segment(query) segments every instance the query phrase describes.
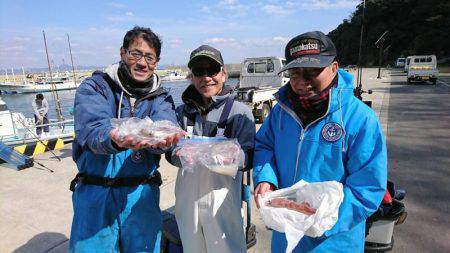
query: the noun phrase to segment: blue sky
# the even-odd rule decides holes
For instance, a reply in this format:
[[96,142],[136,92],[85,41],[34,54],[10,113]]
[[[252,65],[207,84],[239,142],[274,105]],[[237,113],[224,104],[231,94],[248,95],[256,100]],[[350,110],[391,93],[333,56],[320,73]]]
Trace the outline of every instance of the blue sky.
[[70,64],[70,59],[66,33],[70,36],[75,65],[86,65],[105,66],[119,60],[119,50],[125,33],[135,25],[149,27],[162,37],[163,43],[160,65],[185,65],[191,51],[202,44],[209,44],[221,50],[225,63],[239,63],[246,57],[269,56],[284,56],[284,47],[290,38],[307,31],[320,30],[327,33],[336,27],[353,12],[360,1],[356,0],[273,0],[255,1],[233,0],[211,1],[204,0],[188,1],[162,1],[140,0],[122,1],[52,0],[30,1],[18,0],[0,0],[0,74],[5,68],[36,67],[47,67],[42,31],[45,29],[50,58],[55,65]]

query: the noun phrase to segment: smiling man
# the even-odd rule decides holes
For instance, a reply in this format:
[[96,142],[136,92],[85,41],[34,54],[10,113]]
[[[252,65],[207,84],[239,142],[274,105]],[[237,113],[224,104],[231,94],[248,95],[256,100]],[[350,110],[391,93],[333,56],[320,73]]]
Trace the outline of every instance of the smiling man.
[[109,66],[105,72],[95,72],[92,77],[85,79],[77,90],[75,98],[75,126],[76,138],[73,143],[73,158],[80,172],[72,182],[74,216],[71,231],[70,252],[159,252],[162,223],[162,219],[159,204],[159,187],[162,178],[157,170],[161,154],[178,141],[179,136],[167,139],[157,144],[151,145],[145,141],[137,142],[132,137],[119,138],[117,131],[111,125],[110,120],[114,118],[135,117],[141,118],[150,117],[153,121],[168,120],[177,123],[172,97],[160,85],[160,80],[154,72],[158,63],[161,49],[161,40],[148,28],[136,27],[126,33],[120,52],[121,59],[120,63]]
[[[213,172],[204,167],[199,166],[191,172],[183,173],[180,168],[177,177],[175,191],[176,199],[175,214],[183,246],[183,251],[187,253],[235,253],[246,252],[246,245],[241,216],[241,201],[242,172],[238,172],[235,178]],[[246,166],[254,146],[255,126],[253,116],[249,108],[245,105],[234,100],[229,87],[224,85],[227,78],[221,53],[216,49],[207,45],[203,45],[192,51],[188,65],[192,74],[192,83],[182,94],[183,105],[177,108],[178,123],[191,135],[212,137],[216,136],[237,139],[246,156]],[[169,159],[174,165],[181,167],[176,148]]]
[[[287,64],[281,71],[289,71],[291,81],[274,94],[278,102],[256,135],[253,181],[255,187],[255,197],[277,189],[287,188],[301,180],[309,182],[338,181],[344,185],[344,199],[339,209],[339,216],[336,224],[321,237],[315,238],[304,236],[292,252],[364,252],[365,224],[366,218],[376,211],[384,195],[387,181],[387,159],[385,139],[378,118],[372,110],[353,95],[353,79],[352,75],[338,68],[336,48],[331,40],[321,32],[315,31],[302,34],[295,37],[286,45],[285,52]],[[273,230],[271,252],[285,252],[287,243],[285,234]]]

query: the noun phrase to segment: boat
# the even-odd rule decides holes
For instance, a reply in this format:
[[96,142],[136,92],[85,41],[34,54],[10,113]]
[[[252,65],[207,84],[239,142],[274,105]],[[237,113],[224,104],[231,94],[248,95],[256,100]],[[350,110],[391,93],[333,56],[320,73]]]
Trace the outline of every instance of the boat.
[[8,82],[0,83],[0,93],[4,94],[35,93],[48,92],[55,90],[69,90],[77,88],[81,82],[75,82],[68,72],[62,75],[58,73],[59,74],[52,75],[52,77],[46,74],[45,76],[38,76],[35,80],[31,81],[24,79],[21,83],[15,82]]
[[188,76],[177,71],[169,71],[162,75],[161,76],[161,81],[174,81],[185,80],[187,77]]
[[[21,112],[11,112],[8,108],[7,104],[0,98],[0,141],[9,146],[14,146],[39,142],[46,140],[62,139],[66,143],[73,141],[74,135],[74,119],[60,120],[61,121],[49,119],[49,124],[36,125],[33,118],[26,118]],[[43,127],[49,125],[50,131],[40,136],[36,136],[36,127]]]
[[[49,72],[42,76],[38,76],[35,80],[29,81],[28,80],[31,75],[27,75],[25,80],[25,72],[22,66],[22,70],[24,78],[21,83],[17,83],[14,75],[14,71],[12,68],[12,74],[14,82],[8,80],[2,83],[0,83],[0,94],[34,93],[49,92],[56,92],[59,90],[68,90],[75,89],[78,87],[82,80],[77,80],[75,73],[69,36],[67,33],[68,42],[71,59],[72,67],[72,78],[68,70],[64,74],[60,74],[59,71],[56,74],[52,73],[52,69],[48,53],[45,33],[43,30],[43,35],[45,47]],[[8,74],[6,71],[6,78],[8,79]]]

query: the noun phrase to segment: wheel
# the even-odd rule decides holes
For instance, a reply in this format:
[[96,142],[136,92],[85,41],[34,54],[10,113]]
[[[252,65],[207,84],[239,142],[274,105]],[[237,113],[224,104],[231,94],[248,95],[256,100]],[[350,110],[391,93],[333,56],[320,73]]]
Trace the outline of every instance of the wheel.
[[263,123],[265,119],[266,119],[269,114],[270,110],[270,106],[266,103],[264,103],[262,107],[261,116],[259,116],[259,119],[258,119],[260,123]]

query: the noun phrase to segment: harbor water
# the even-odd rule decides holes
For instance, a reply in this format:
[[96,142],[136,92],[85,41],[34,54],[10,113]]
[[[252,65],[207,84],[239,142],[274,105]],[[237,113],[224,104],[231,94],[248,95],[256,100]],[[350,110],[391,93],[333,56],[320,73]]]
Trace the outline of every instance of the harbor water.
[[[7,105],[11,112],[18,112],[23,113],[25,117],[32,118],[33,116],[32,102],[35,98],[36,94],[31,93],[29,94],[14,94],[0,95],[2,99]],[[70,113],[72,106],[73,108],[76,90],[63,90],[58,92],[59,99],[60,101],[62,114],[65,119],[70,119],[73,117]],[[190,80],[185,80],[181,81],[167,82],[162,82],[162,86],[168,89],[174,100],[176,106],[182,104],[181,97],[182,93],[190,83]],[[56,119],[56,106],[54,98],[52,92],[46,92],[42,94],[47,100],[49,104],[49,119]],[[229,78],[227,82],[228,85],[234,85],[238,82],[238,78]]]

